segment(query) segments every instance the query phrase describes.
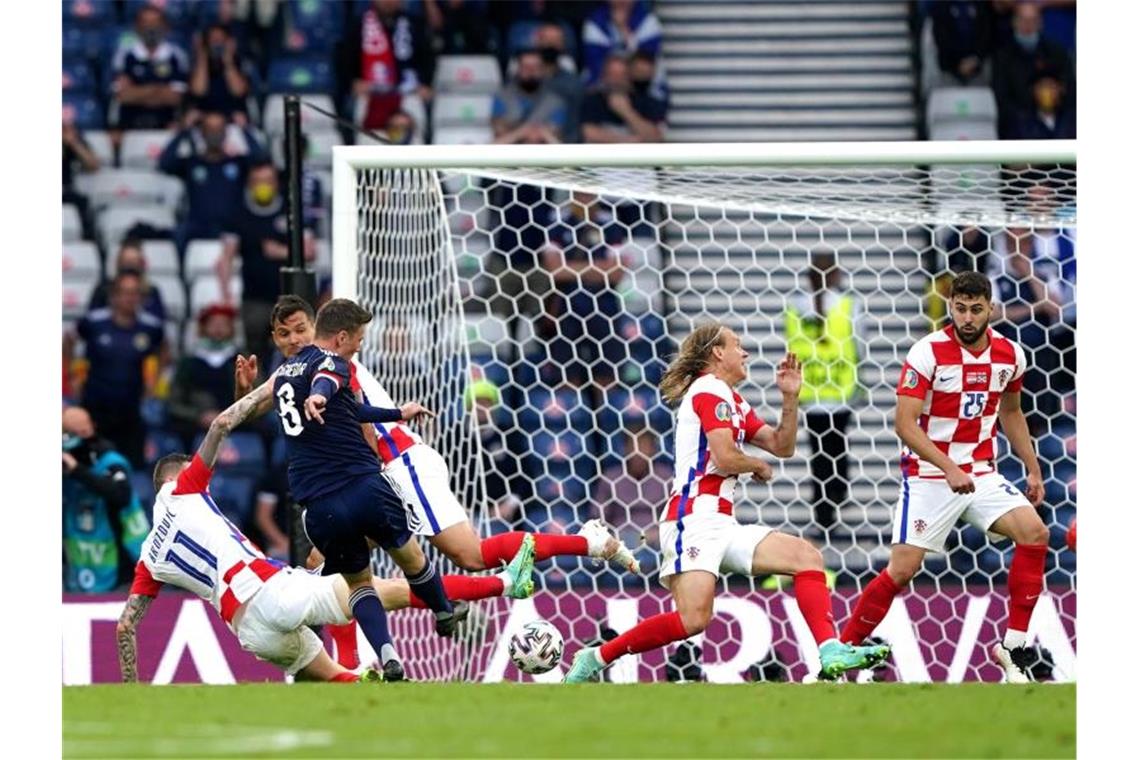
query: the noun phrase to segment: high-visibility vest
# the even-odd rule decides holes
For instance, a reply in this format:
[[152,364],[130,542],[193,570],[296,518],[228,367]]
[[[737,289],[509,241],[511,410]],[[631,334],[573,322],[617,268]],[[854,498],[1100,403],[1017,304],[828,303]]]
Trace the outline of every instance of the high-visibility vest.
[[842,296],[823,321],[806,320],[791,306],[785,312],[785,326],[788,349],[801,360],[804,380],[800,394],[800,401],[804,404],[824,402],[845,403],[855,395],[858,389],[857,364],[857,349],[853,319],[854,303],[850,296]]

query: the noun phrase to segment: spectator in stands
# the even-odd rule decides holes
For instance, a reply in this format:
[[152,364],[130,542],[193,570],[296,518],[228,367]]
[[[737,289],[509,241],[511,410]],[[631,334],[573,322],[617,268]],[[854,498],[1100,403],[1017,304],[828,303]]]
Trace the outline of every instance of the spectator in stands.
[[63,445],[62,457],[63,487],[63,527],[66,591],[89,593],[108,592],[132,577],[134,564],[139,559],[142,543],[151,527],[130,482],[131,466],[110,441],[98,436],[90,414],[81,407],[68,407],[62,413]]
[[62,203],[75,205],[80,215],[84,238],[89,239],[93,237],[89,205],[86,197],[76,190],[74,181],[76,166],[84,173],[92,173],[99,170],[101,163],[84,138],[82,134],[74,124],[65,119],[62,124]]
[[639,546],[643,536],[648,546],[658,547],[657,528],[657,516],[662,506],[668,502],[674,470],[656,433],[642,423],[634,423],[619,434],[622,444],[618,459],[607,466],[598,480],[592,501],[600,511],[602,519],[617,530],[621,539],[628,545]]
[[[230,286],[234,256],[240,256],[242,261],[241,274],[242,288],[240,309],[247,348],[257,356],[262,366],[268,366],[271,352],[269,319],[274,303],[280,294],[280,269],[288,260],[288,232],[285,207],[280,191],[277,171],[271,162],[250,166],[244,197],[225,226],[223,234],[223,253],[218,263],[221,293],[226,304],[235,302]],[[304,257],[311,262],[316,254],[315,239],[307,228],[304,235]]]
[[785,330],[788,349],[802,361],[804,379],[799,399],[804,408],[811,451],[810,466],[813,483],[813,501],[815,520],[824,529],[831,529],[848,497],[848,460],[847,431],[852,412],[851,406],[860,393],[858,374],[860,309],[856,300],[842,284],[842,274],[832,253],[812,254],[807,277],[811,292],[796,291],[790,299],[785,315]]
[[479,368],[474,368],[471,381],[465,391],[465,405],[469,411],[473,411],[480,438],[485,480],[486,496],[509,524],[514,524],[514,520],[521,516],[520,500],[529,494],[521,466],[521,457],[508,447],[508,435],[503,432],[504,425],[498,424],[501,416],[504,412],[500,390],[496,385],[483,377]]
[[[1003,138],[1011,135],[1018,114],[1034,110],[1034,81],[1038,71],[1054,71],[1067,100],[1075,103],[1075,80],[1071,58],[1064,47],[1041,36],[1041,22],[1040,11],[1036,3],[1022,2],[1014,8],[1013,25],[1014,40],[998,50],[994,59],[993,87],[999,110],[999,133]],[[1061,108],[1069,106],[1067,102]]]
[[584,98],[580,117],[583,139],[588,143],[661,142],[664,136],[663,129],[666,117],[665,104],[648,93],[644,94],[634,92],[630,75],[629,65],[624,56],[615,55],[607,59],[601,85]]
[[221,112],[211,111],[203,114],[198,124],[178,132],[159,156],[158,167],[161,171],[181,179],[186,187],[188,211],[175,232],[175,242],[181,252],[191,240],[217,238],[234,212],[241,205],[250,166],[267,160],[263,150],[250,130],[241,130],[243,141],[228,141],[228,118]]
[[566,103],[557,94],[543,89],[546,74],[541,56],[533,49],[519,54],[515,78],[495,95],[492,108],[492,127],[495,137],[494,142],[501,144],[530,143],[557,143],[562,141],[562,133],[567,117]]
[[669,99],[668,90],[664,81],[658,75],[656,58],[643,51],[638,51],[629,58],[629,70],[633,95],[644,97],[656,102],[663,114],[668,113]]
[[602,79],[608,60],[615,54],[625,57],[642,50],[655,58],[659,55],[663,30],[658,19],[648,8],[648,4],[629,0],[610,0],[607,6],[600,7],[588,18],[583,27],[582,38],[584,49],[584,77],[587,85],[592,85]]
[[[142,241],[132,238],[125,238],[121,243],[115,262],[115,274],[130,273],[138,276],[142,298],[141,309],[161,322],[167,318],[166,309],[161,292],[154,284],[148,281],[146,276],[147,266]],[[104,279],[93,291],[88,307],[89,311],[102,309],[108,306],[113,283],[111,279]]]
[[288,534],[291,513],[286,470],[282,467],[270,467],[258,487],[253,518],[252,534],[262,547],[268,556],[290,563],[290,542]]
[[74,334],[69,332],[64,339],[64,355],[69,366],[74,366],[76,340],[83,340],[87,368],[86,377],[73,377],[72,388],[81,389],[82,402],[99,428],[135,466],[141,466],[144,431],[140,408],[143,397],[151,394],[160,371],[170,360],[162,323],[142,309],[142,280],[134,271],[124,271],[116,275],[111,290],[109,308],[92,310],[79,321]]
[[405,111],[400,110],[393,113],[385,127],[385,134],[392,145],[404,145],[411,144],[415,134],[417,126],[413,117]]
[[930,11],[940,70],[959,84],[969,85],[984,77],[986,63],[993,50],[993,11],[990,3],[977,0],[950,0],[931,4]]
[[250,94],[253,71],[252,63],[239,54],[237,42],[223,24],[211,24],[203,34],[194,35],[195,53],[189,84],[192,108],[200,111],[221,113],[238,125],[244,126],[248,124],[248,113],[247,100]]
[[545,299],[545,318],[538,323],[539,336],[549,340],[551,365],[547,370],[553,384],[563,380],[577,386],[592,381],[604,386],[613,380],[618,364],[626,352],[618,331],[617,321],[622,312],[617,289],[624,275],[617,249],[626,241],[624,228],[615,223],[612,209],[590,194],[575,192],[558,220],[549,230],[549,242],[542,252],[543,264],[555,286]]
[[487,3],[483,0],[423,0],[424,12],[429,25],[438,42],[440,53],[445,55],[464,54],[485,54],[497,52],[496,38],[492,35],[487,13]]
[[165,39],[168,31],[167,23],[162,10],[155,6],[145,5],[136,12],[135,27],[138,38],[137,44],[122,47],[116,52],[112,66],[113,70],[111,122],[117,129],[165,129],[174,125],[186,91],[189,74],[189,60],[184,50]]
[[1030,110],[1019,112],[1010,135],[1010,139],[1044,140],[1049,139],[1076,139],[1076,125],[1075,114],[1067,99],[1061,79],[1056,72],[1045,70],[1036,74],[1033,86],[1033,105]]
[[571,143],[580,142],[579,116],[584,92],[582,81],[575,71],[573,60],[567,53],[565,33],[561,25],[554,23],[544,23],[537,29],[535,37],[536,47],[542,59],[544,74],[543,93],[551,93],[560,98],[565,105],[567,115],[562,132],[563,140]]
[[[301,201],[305,227],[319,237],[323,228],[323,222],[325,218],[324,201],[324,188],[320,177],[317,172],[311,169],[308,161],[310,146],[309,136],[303,133],[300,136],[300,148],[302,159]],[[280,170],[285,171],[286,167],[282,166]]]
[[983,229],[973,226],[961,228],[949,228],[942,234],[937,248],[929,250],[930,257],[924,257],[924,273],[931,278],[923,309],[931,321],[931,330],[946,328],[950,321],[948,310],[951,283],[956,275],[966,271],[988,272],[992,253],[991,233]]
[[225,304],[213,304],[202,309],[197,317],[198,333],[197,343],[176,364],[168,401],[168,412],[176,430],[186,439],[188,449],[195,435],[206,431],[217,414],[232,403],[234,370],[236,365],[235,324],[237,313],[233,307]]
[[345,98],[360,99],[360,104],[346,109],[358,114],[357,121],[366,129],[383,128],[393,113],[400,109],[403,96],[418,95],[425,103],[433,97],[430,85],[434,78],[435,60],[424,20],[403,13],[401,0],[373,0],[372,4],[347,31],[340,46],[338,56],[340,88]]

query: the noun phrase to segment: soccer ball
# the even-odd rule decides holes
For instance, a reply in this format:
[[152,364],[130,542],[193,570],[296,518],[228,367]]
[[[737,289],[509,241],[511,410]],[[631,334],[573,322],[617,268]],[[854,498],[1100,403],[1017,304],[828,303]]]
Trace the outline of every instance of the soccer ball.
[[532,675],[548,672],[560,662],[563,653],[564,641],[557,627],[548,621],[540,619],[525,624],[509,641],[509,656],[520,671]]

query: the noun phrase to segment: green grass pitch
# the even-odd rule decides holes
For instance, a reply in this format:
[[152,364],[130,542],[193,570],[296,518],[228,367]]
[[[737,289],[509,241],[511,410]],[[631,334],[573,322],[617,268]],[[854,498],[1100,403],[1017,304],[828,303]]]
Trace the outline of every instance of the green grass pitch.
[[1075,686],[1067,685],[1010,686],[994,684],[930,685],[669,684],[556,686],[405,683],[357,685],[334,684],[209,686],[71,686],[63,689],[63,755],[72,758],[103,757],[591,757],[1075,757]]

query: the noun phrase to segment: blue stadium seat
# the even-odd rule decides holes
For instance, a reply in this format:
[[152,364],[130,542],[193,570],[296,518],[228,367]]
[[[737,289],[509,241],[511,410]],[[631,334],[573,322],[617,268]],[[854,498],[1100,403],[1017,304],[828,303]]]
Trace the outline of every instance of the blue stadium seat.
[[114,8],[113,4],[104,0],[64,0],[62,7],[62,14],[64,25],[80,25],[88,27],[98,27],[114,21]]
[[157,460],[168,454],[185,452],[185,445],[179,436],[165,430],[151,430],[147,435],[144,444],[144,459],[148,466],[152,468]]
[[334,39],[343,33],[344,26],[343,6],[339,3],[324,2],[319,0],[288,0],[288,9],[296,26],[309,30],[318,31]]
[[78,94],[94,94],[97,87],[97,78],[91,65],[85,60],[81,58],[64,58],[62,66],[62,90],[67,93]]
[[173,29],[187,26],[195,21],[198,14],[198,2],[193,3],[188,0],[164,0],[160,3],[154,3],[153,0],[127,0],[125,10],[125,20],[133,25],[135,15],[141,7],[152,4],[156,4],[161,7],[171,28]]
[[142,506],[143,510],[149,514],[152,510],[150,508],[154,498],[154,493],[152,473],[135,471],[131,473],[130,480],[133,491],[138,498]]
[[275,59],[270,65],[268,79],[268,88],[269,92],[308,93],[327,93],[332,90],[334,83],[331,63],[327,60],[316,58],[290,58]]
[[64,93],[63,98],[63,121],[70,121],[81,130],[94,130],[103,129],[105,123],[103,110],[98,100],[91,95]]
[[[513,23],[508,31],[507,40],[507,52],[509,57],[513,57],[521,51],[535,47],[535,35],[542,22],[535,20],[521,20]],[[572,58],[577,59],[577,36],[572,26],[564,22],[556,22],[562,27],[566,46],[565,52]]]
[[210,495],[224,515],[240,529],[246,524],[252,513],[256,482],[255,478],[218,470],[212,477],[210,487]]
[[[229,474],[257,477],[264,471],[266,464],[265,448],[261,436],[255,432],[240,431],[232,434],[225,440],[218,453],[217,468]],[[195,450],[200,445],[204,436],[199,434],[194,443]]]
[[69,25],[65,23],[63,28],[62,39],[62,52],[64,60],[75,59],[93,60],[99,58],[102,48],[102,31],[97,28],[90,28],[82,26]]

